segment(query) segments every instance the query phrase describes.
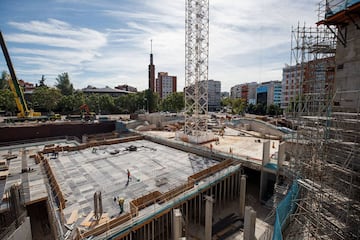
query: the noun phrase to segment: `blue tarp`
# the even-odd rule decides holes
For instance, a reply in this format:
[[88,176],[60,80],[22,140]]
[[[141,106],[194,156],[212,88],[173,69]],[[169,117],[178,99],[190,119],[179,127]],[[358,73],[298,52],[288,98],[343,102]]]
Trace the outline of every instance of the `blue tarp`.
[[325,17],[327,18],[332,16],[358,3],[360,3],[360,0],[331,0],[327,2],[327,6],[326,13]]
[[273,163],[267,163],[265,166],[266,168],[274,170],[277,170],[278,168],[277,164]]
[[290,214],[294,213],[296,206],[295,200],[297,199],[299,191],[299,189],[297,181],[294,181],[290,189],[285,197],[279,204],[276,209],[276,214],[274,226],[273,240],[282,240],[282,229],[287,219],[289,218]]

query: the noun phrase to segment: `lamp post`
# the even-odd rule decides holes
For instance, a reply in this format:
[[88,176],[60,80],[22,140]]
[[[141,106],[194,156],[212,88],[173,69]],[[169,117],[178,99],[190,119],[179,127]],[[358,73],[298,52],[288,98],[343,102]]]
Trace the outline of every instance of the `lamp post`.
[[145,96],[144,101],[145,101],[145,105],[146,109],[145,108],[146,112],[145,110],[146,114],[148,111],[148,100]]

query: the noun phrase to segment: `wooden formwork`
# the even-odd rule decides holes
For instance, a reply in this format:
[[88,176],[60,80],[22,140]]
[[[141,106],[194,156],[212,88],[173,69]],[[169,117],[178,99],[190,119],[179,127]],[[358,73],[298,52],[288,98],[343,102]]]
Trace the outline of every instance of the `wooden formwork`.
[[51,187],[55,194],[59,202],[59,209],[61,210],[65,208],[65,199],[63,194],[61,190],[59,185],[58,185],[57,181],[48,161],[48,159],[44,158],[42,161],[44,165],[45,170],[50,183]]
[[170,190],[165,193],[162,194],[158,199],[158,201],[160,204],[170,200],[181,194],[194,187],[194,183],[193,182],[189,182],[174,188]]
[[234,161],[230,159],[228,159],[226,160],[221,162],[215,165],[203,170],[188,177],[188,182],[194,182],[194,183],[199,181],[221,170],[226,168],[231,165],[233,165]]
[[143,209],[155,203],[160,196],[163,194],[158,191],[153,191],[155,192],[152,192],[143,196],[133,200],[130,203],[130,211],[133,217],[137,215],[139,210]]

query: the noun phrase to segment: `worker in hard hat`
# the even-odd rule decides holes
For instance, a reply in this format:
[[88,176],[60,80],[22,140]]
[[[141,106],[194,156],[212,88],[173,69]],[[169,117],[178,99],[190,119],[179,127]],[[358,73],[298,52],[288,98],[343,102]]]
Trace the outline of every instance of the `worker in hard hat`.
[[123,213],[124,209],[124,203],[125,199],[121,197],[120,196],[118,202],[120,210],[120,214]]

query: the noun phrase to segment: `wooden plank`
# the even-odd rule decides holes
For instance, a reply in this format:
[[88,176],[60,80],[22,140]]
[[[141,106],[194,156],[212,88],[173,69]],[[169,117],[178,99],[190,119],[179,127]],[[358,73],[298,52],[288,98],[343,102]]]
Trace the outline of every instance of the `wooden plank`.
[[89,227],[91,224],[90,219],[94,216],[94,212],[92,210],[83,221],[80,225],[85,227]]
[[73,210],[68,220],[67,219],[67,224],[70,225],[77,221],[78,217],[78,209],[74,209],[76,210]]

